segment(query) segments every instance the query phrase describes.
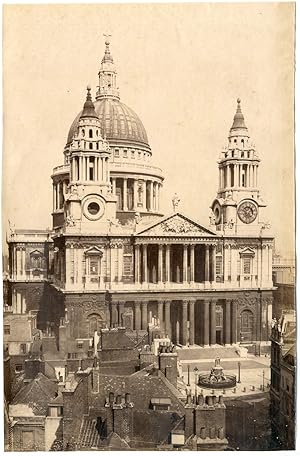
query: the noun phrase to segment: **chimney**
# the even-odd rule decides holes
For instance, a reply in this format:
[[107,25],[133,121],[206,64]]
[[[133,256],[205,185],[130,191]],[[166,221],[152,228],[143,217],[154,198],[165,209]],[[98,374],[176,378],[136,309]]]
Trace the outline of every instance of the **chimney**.
[[169,346],[170,347],[161,346],[159,350],[159,368],[161,372],[162,372],[171,384],[173,384],[177,389],[177,353],[173,348]]
[[116,433],[123,439],[127,442],[129,442],[132,440],[133,428],[133,404],[130,400],[131,398],[129,393],[126,393],[124,398],[121,397],[121,395],[117,395],[116,402],[113,406],[113,429],[115,433]]
[[192,403],[192,399],[191,394],[188,394],[185,406],[185,440],[187,440],[190,436],[194,434],[194,404]]
[[40,372],[44,374],[45,372],[45,362],[39,358],[30,358],[26,360],[25,361],[25,380],[30,380],[35,378]]
[[207,442],[210,440],[217,440],[220,447],[214,449],[224,449],[228,442],[225,436],[225,412],[226,408],[224,404],[223,396],[207,396],[204,401],[203,395],[198,395],[197,405],[195,409],[195,434],[198,439],[198,449],[206,449]]

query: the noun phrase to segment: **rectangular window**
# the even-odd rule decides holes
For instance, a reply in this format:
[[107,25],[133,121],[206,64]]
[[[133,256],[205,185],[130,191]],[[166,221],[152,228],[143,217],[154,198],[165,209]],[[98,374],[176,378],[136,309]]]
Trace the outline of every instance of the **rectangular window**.
[[26,354],[27,352],[27,348],[26,344],[20,344],[20,350],[21,354]]
[[98,258],[91,258],[90,261],[90,275],[98,275]]
[[82,349],[83,347],[83,341],[77,341],[77,348],[78,348]]
[[221,275],[222,273],[222,258],[221,256],[217,256],[216,259],[216,275]]
[[243,274],[246,275],[250,275],[251,273],[251,258],[244,258],[243,263]]
[[126,158],[128,157],[128,153],[126,149],[125,149],[123,153],[123,157]]
[[118,158],[119,156],[119,150],[117,149],[115,149],[114,156]]
[[10,335],[10,325],[4,325],[4,334],[6,335]]
[[22,364],[16,364],[15,367],[15,372],[18,373],[22,372],[23,371],[23,367]]
[[135,157],[135,152],[133,151],[131,151],[131,158],[134,159]]

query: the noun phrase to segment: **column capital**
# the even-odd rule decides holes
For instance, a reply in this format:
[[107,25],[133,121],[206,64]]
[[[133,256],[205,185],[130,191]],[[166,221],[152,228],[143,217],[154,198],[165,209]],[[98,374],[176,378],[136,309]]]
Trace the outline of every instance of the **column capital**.
[[186,307],[187,307],[187,306],[189,302],[189,300],[188,299],[184,299],[183,301],[182,299],[182,305]]

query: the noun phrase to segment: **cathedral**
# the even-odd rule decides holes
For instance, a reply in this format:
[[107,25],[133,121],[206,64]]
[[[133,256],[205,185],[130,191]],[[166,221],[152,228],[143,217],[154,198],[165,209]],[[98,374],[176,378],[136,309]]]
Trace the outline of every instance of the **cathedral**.
[[100,80],[94,100],[89,86],[82,110],[75,118],[69,130],[63,153],[63,164],[54,168],[51,176],[53,189],[52,226],[51,231],[33,230],[11,230],[9,238],[9,265],[8,294],[4,309],[12,314],[29,315],[36,319],[36,327],[54,338],[61,355],[68,358],[84,358],[94,345],[95,337],[103,328],[125,328],[128,333],[140,337],[152,329],[162,337],[167,337],[179,347],[244,346],[254,354],[268,351],[272,310],[272,265],[273,237],[264,217],[265,203],[260,195],[259,174],[260,157],[250,139],[239,98],[228,137],[227,145],[221,152],[218,162],[219,178],[208,215],[209,222],[202,225],[181,213],[178,208],[178,196],[173,197],[173,213],[165,215],[160,212],[164,178],[162,170],[155,166],[146,131],[137,114],[120,100],[116,68],[110,49],[110,44],[107,40],[98,75]]

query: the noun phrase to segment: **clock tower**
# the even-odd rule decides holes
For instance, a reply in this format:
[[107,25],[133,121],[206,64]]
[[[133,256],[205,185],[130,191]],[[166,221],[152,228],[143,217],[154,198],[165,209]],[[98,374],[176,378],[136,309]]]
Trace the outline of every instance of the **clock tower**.
[[262,210],[266,205],[261,198],[258,186],[258,172],[260,160],[257,154],[254,146],[250,141],[248,130],[245,124],[244,117],[241,108],[241,100],[237,98],[237,108],[229,134],[228,139],[228,145],[224,149],[218,162],[219,174],[219,186],[217,197],[213,202],[211,206],[212,212],[211,223],[215,224],[217,231],[222,231],[226,234],[254,235],[258,234],[264,224],[262,218]]

